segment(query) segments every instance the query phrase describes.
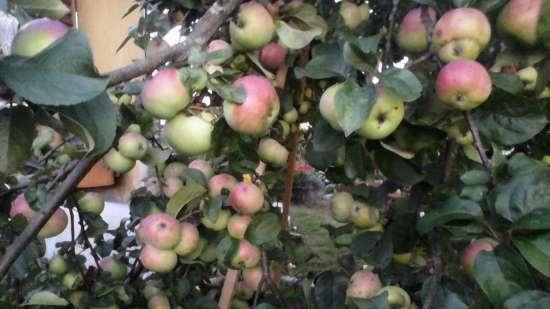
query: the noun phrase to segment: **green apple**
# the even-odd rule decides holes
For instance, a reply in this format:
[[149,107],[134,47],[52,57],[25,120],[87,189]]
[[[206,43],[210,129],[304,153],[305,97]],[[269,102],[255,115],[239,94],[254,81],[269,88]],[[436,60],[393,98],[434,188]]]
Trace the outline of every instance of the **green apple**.
[[107,167],[113,171],[119,173],[125,173],[131,170],[135,165],[135,160],[128,158],[124,157],[120,152],[113,148],[112,148],[104,155],[103,160]]
[[220,210],[218,217],[215,221],[211,220],[208,216],[204,216],[201,220],[201,223],[207,228],[211,230],[218,231],[220,231],[226,229],[231,213],[227,210]]
[[340,3],[339,13],[345,24],[348,28],[352,30],[356,29],[363,20],[362,15],[363,12],[360,11],[359,7],[355,4],[347,0],[345,0]]
[[70,304],[74,306],[75,309],[87,309],[90,307],[84,303],[84,300],[89,297],[89,296],[88,292],[84,291],[74,291],[69,294],[68,300]]
[[50,260],[49,264],[49,268],[50,272],[60,275],[64,274],[69,270],[69,266],[65,259],[61,256],[60,255],[56,255]]
[[209,151],[211,147],[211,137],[214,127],[211,122],[213,119],[213,115],[205,112],[199,116],[188,116],[182,113],[178,114],[167,122],[164,133],[167,141],[170,146],[179,153],[189,156],[195,156]]
[[336,221],[344,223],[349,221],[350,217],[351,208],[354,201],[353,197],[350,193],[344,192],[338,192],[333,195],[330,201],[330,205],[331,211],[332,216]]
[[266,163],[277,167],[281,167],[287,164],[288,159],[289,151],[277,141],[275,139],[266,137],[261,139],[259,143],[258,150],[258,154],[261,160]]
[[355,200],[351,206],[349,220],[358,228],[370,228],[374,226],[379,223],[380,215],[380,211],[376,208],[369,206],[366,204],[356,201]]
[[127,132],[123,134],[120,138],[118,142],[118,150],[120,154],[127,158],[131,159],[138,160],[143,158],[147,152],[148,146],[148,142],[146,138],[140,133]]
[[116,259],[112,256],[107,256],[102,259],[99,264],[100,268],[105,272],[110,274],[112,279],[115,280],[121,280],[125,278],[127,269],[126,270],[126,265],[122,262]]
[[461,118],[450,125],[449,127],[445,128],[446,133],[460,145],[470,145],[474,142],[472,134],[469,128],[464,119]]
[[70,290],[74,290],[78,288],[83,285],[84,281],[82,276],[81,273],[73,272],[69,272],[64,275],[64,276],[62,280],[63,285],[68,289]]
[[82,191],[77,194],[77,203],[80,210],[84,212],[91,213],[99,215],[101,214],[103,210],[105,205],[105,201],[103,197],[100,193],[92,192],[84,192]]
[[296,122],[298,118],[298,112],[295,107],[292,107],[292,109],[286,112],[283,116],[283,120],[290,124]]
[[249,50],[258,49],[269,43],[275,34],[275,25],[272,17],[265,7],[259,3],[251,1],[240,5],[236,23],[231,22],[229,26],[232,45],[238,50]]
[[14,38],[11,45],[11,54],[20,56],[31,57],[40,52],[65,35],[70,30],[66,25],[59,21],[50,20],[49,18],[33,19],[21,27]]
[[519,78],[522,82],[524,86],[524,90],[527,91],[531,91],[535,90],[537,83],[538,77],[538,73],[536,69],[534,67],[530,66],[531,67],[527,67],[520,70],[516,73]]
[[362,125],[357,132],[361,136],[373,140],[377,140],[385,138],[395,131],[403,119],[405,111],[404,104],[401,98],[400,98],[389,90],[384,88],[381,86],[376,86],[376,92],[377,98],[366,121]]
[[387,291],[388,296],[387,297],[388,303],[391,308],[400,309],[410,309],[411,305],[411,301],[410,297],[406,291],[401,288],[397,286],[385,286],[376,294],[380,295]]

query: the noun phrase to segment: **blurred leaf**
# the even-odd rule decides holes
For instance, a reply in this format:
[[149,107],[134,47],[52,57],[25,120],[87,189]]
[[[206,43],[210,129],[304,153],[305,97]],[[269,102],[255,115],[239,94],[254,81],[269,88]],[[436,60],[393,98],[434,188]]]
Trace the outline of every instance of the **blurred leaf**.
[[415,100],[419,98],[422,93],[422,85],[416,76],[409,70],[405,69],[392,68],[383,72],[380,77],[380,81],[384,87],[390,90],[397,95],[406,102],[410,102]]
[[366,153],[364,145],[359,141],[355,141],[346,145],[346,155],[344,163],[344,168],[346,176],[351,180],[354,180],[355,178],[359,178],[363,179],[366,175],[366,170],[367,172],[365,161],[366,157]]
[[518,153],[508,160],[507,165],[507,171],[509,175],[513,177],[534,174],[544,170],[550,170],[545,164],[540,161],[530,158],[522,153]]
[[313,291],[313,299],[317,309],[338,309],[345,308],[346,292],[348,281],[347,277],[340,273],[336,273],[329,271],[327,271],[320,274],[315,280]]
[[342,52],[338,46],[332,45],[324,44],[325,48],[313,48],[312,53],[312,59],[307,64],[305,68],[295,67],[295,72],[296,78],[300,78],[304,76],[314,79],[323,79],[333,77],[344,77],[350,74],[352,67],[345,63],[341,55]]
[[461,176],[460,179],[464,184],[470,186],[487,184],[490,180],[491,176],[489,172],[485,170],[477,169],[473,170],[468,171]]
[[319,28],[313,28],[309,30],[301,30],[297,28],[291,26],[283,21],[279,20],[275,22],[276,31],[281,44],[287,48],[296,50],[301,49],[308,45],[313,39],[319,36],[323,33],[323,29]]
[[375,100],[375,93],[373,87],[361,88],[353,79],[349,79],[341,85],[335,95],[335,109],[338,123],[343,129],[346,136],[348,136],[361,127],[369,115]]
[[281,230],[280,220],[279,220],[278,216],[272,213],[262,213],[264,214],[257,215],[249,225],[246,230],[245,237],[248,240],[252,243],[259,246],[276,240]]
[[10,0],[11,3],[17,5],[22,8],[30,15],[34,17],[48,17],[52,19],[60,19],[66,15],[70,12],[69,8],[60,0]]
[[34,293],[24,302],[23,306],[35,305],[46,306],[65,306],[69,305],[69,302],[63,298],[60,297],[54,293],[49,291],[40,291],[35,293]]
[[355,305],[357,308],[362,309],[387,309],[391,308],[389,303],[388,302],[388,292],[385,292],[381,294],[367,299],[352,298],[351,300]]
[[435,227],[443,225],[453,220],[476,219],[481,219],[483,216],[482,210],[478,204],[472,201],[454,196],[442,202],[435,202],[431,208],[427,209],[425,215],[418,220],[417,229],[421,235],[430,231]]
[[374,157],[376,165],[387,178],[399,184],[406,185],[413,185],[422,181],[425,176],[410,160],[406,160],[395,154],[386,150],[380,150],[375,151]]
[[353,255],[361,258],[370,265],[383,268],[387,266],[391,261],[393,254],[393,249],[391,233],[389,232],[382,233],[378,232],[362,232],[354,237],[351,244],[350,249],[352,251]]
[[511,228],[516,229],[539,230],[543,230],[550,229],[550,208],[538,208],[517,219]]
[[345,144],[345,138],[342,133],[335,130],[330,126],[330,124],[323,119],[320,119],[313,128],[313,138],[312,140],[313,150],[321,152],[336,151]]
[[4,173],[8,174],[22,167],[26,161],[31,155],[31,146],[33,141],[34,131],[34,120],[33,115],[30,109],[23,106],[18,106],[14,108],[5,108],[0,111],[0,173]]
[[189,305],[189,308],[198,309],[218,309],[219,307],[217,303],[211,298],[206,296],[201,296],[194,298]]
[[176,218],[183,207],[193,200],[203,195],[207,191],[204,187],[200,185],[195,182],[188,182],[185,186],[180,189],[173,197],[171,197],[166,207],[166,212],[170,214]]
[[540,291],[523,291],[514,295],[505,302],[503,308],[506,309],[537,309],[550,308],[550,294]]
[[536,269],[547,277],[550,277],[550,233],[547,232],[542,234],[522,237],[513,237],[513,241],[516,246],[519,250],[525,259]]
[[218,196],[208,200],[205,204],[203,209],[203,213],[212,221],[215,222],[218,218],[221,209],[223,205],[223,198],[222,196]]
[[514,74],[504,73],[500,73],[492,72],[491,75],[492,81],[494,86],[502,90],[513,94],[517,94],[522,92],[524,88],[523,84],[518,75]]

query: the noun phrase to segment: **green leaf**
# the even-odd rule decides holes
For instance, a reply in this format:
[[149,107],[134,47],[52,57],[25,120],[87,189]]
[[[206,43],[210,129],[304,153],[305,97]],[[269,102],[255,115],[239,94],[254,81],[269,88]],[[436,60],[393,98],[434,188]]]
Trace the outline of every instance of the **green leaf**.
[[381,294],[367,299],[351,298],[353,299],[351,299],[357,308],[362,309],[387,309],[391,308],[388,302],[388,292],[385,292]]
[[202,186],[194,182],[188,182],[185,186],[180,189],[173,197],[171,197],[166,207],[166,212],[176,217],[177,217],[182,208],[190,202],[206,193],[207,190]]
[[509,175],[513,177],[534,174],[544,170],[548,170],[548,167],[543,163],[541,161],[530,158],[522,153],[518,153],[508,160],[507,165],[507,171]]
[[333,129],[328,122],[321,118],[316,124],[313,129],[313,134],[312,145],[314,151],[325,152],[336,152],[339,148],[345,144],[345,138],[343,134]]
[[344,169],[346,176],[351,180],[358,178],[363,179],[366,175],[366,153],[364,145],[359,141],[354,141],[346,145],[346,151],[345,156]]
[[65,306],[69,305],[68,301],[60,297],[54,293],[49,291],[41,291],[34,293],[24,302],[24,306],[34,305],[47,306]]
[[[321,16],[317,14],[317,10],[312,4],[303,3],[296,7],[286,6],[282,9],[285,11],[285,15],[302,23],[306,25],[309,29],[316,28],[321,29],[320,38],[324,40],[324,38],[329,29],[329,27],[325,21]],[[289,9],[287,13],[287,9]]]
[[400,97],[406,102],[410,102],[415,100],[419,98],[422,93],[422,85],[418,79],[410,70],[404,69],[393,68],[387,70],[382,73],[380,77],[380,81],[384,87],[390,90]]
[[519,218],[512,226],[513,229],[542,230],[550,229],[550,208],[539,208],[534,210]]
[[277,309],[277,307],[275,307],[272,305],[268,303],[262,303],[255,307],[258,309]]
[[401,185],[413,185],[418,183],[426,177],[410,160],[406,160],[395,154],[386,150],[380,149],[375,152],[375,162],[378,167],[385,177]]
[[308,63],[305,68],[295,67],[295,72],[296,78],[300,78],[306,76],[313,79],[324,79],[334,77],[344,77],[350,74],[352,67],[346,63],[342,57],[342,50],[336,45],[321,44],[327,48],[313,48],[312,53],[312,58]]
[[513,241],[515,245],[519,250],[525,259],[536,269],[547,277],[550,277],[550,233],[547,232],[542,234],[523,237],[513,237]]
[[33,141],[34,131],[34,120],[31,110],[23,106],[18,106],[14,108],[5,108],[0,111],[0,142],[0,173],[8,174],[22,167],[26,161],[31,155],[31,146]]
[[254,244],[259,246],[276,240],[281,230],[280,220],[279,220],[278,216],[272,213],[265,213],[256,216],[246,229],[245,238]]
[[350,249],[353,255],[361,258],[370,265],[383,268],[389,265],[392,259],[393,254],[392,233],[388,232],[383,233],[377,232],[362,232],[354,237],[350,246]]
[[539,41],[543,43],[544,45],[548,47],[548,42],[550,42],[550,6],[547,2],[543,2],[543,4],[538,22],[537,29],[537,34]]
[[349,79],[341,85],[335,95],[335,107],[338,123],[343,129],[346,136],[347,137],[362,126],[362,125],[368,117],[375,101],[375,92],[373,87],[361,88],[353,79]]
[[275,22],[276,31],[281,44],[285,47],[291,49],[298,50],[303,48],[309,44],[313,39],[319,36],[323,33],[323,29],[319,28],[313,28],[309,30],[301,30],[291,26],[283,21],[279,20]]
[[458,196],[454,196],[442,202],[438,202],[434,203],[433,207],[426,210],[424,217],[421,217],[417,223],[417,229],[421,235],[430,231],[435,227],[443,225],[453,220],[474,219],[479,219],[483,217],[482,211],[479,205],[475,202],[457,197]]
[[463,174],[460,178],[461,181],[466,185],[470,186],[487,184],[490,180],[491,176],[489,172],[485,170],[475,169],[476,170],[471,170]]
[[523,291],[514,295],[505,302],[503,308],[506,309],[537,309],[550,308],[550,294],[540,291]]
[[30,16],[37,17],[48,17],[52,19],[60,19],[66,15],[71,12],[68,7],[60,0],[10,0],[11,3],[17,5],[25,10]]
[[204,206],[203,211],[208,218],[212,221],[215,222],[218,218],[221,209],[223,205],[223,198],[222,196],[218,196],[213,198],[212,198],[207,201]]
[[344,275],[340,273],[336,273],[329,271],[327,271],[322,273],[316,278],[313,290],[313,299],[317,309],[340,309],[345,308],[346,295],[346,291],[348,283],[348,278]]
[[513,94],[517,94],[523,91],[524,87],[522,82],[519,77],[515,74],[501,73],[492,72],[491,75],[492,81],[494,86],[502,90]]
[[93,64],[92,54],[87,40],[83,34],[73,29],[68,32],[65,36],[40,53],[33,57],[29,58],[10,56],[0,60],[0,78],[5,84],[19,95],[36,104],[51,105],[73,105],[93,99],[105,90],[108,79],[98,75]]
[[207,84],[209,89],[213,91],[225,100],[235,104],[242,104],[246,98],[246,89],[242,86],[236,88],[231,85],[223,84],[219,84],[213,83],[209,81]]

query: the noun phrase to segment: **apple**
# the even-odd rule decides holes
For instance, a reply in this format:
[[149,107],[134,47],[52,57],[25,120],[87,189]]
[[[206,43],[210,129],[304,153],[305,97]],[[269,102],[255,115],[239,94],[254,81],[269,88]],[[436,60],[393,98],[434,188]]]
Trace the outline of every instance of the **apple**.
[[236,178],[229,174],[222,173],[212,177],[208,180],[208,184],[209,196],[213,198],[219,196],[224,188],[229,191],[238,183]]
[[[49,238],[57,235],[63,232],[63,230],[67,227],[68,223],[68,216],[63,210],[59,208],[54,213],[42,228],[38,234],[38,238]],[[14,201],[12,201],[10,210],[9,214],[11,218],[13,218],[18,215],[24,216],[28,222],[32,221],[37,214],[30,206],[26,200],[23,193],[18,195]]]
[[116,259],[112,256],[107,256],[100,260],[99,266],[101,270],[110,274],[112,279],[115,280],[122,280],[125,278],[127,269],[126,270],[126,265],[122,262]]
[[[399,27],[396,40],[399,47],[408,52],[414,54],[421,53],[427,50],[429,46],[428,39],[428,31],[422,19],[422,8],[416,8],[408,12],[403,19]],[[436,11],[432,8],[428,6],[427,13],[432,23],[435,23],[437,19],[436,15],[437,15]]]
[[183,182],[181,178],[175,177],[170,177],[165,180],[165,181],[162,188],[164,195],[169,198],[173,197],[183,186]]
[[263,277],[263,272],[262,267],[258,266],[251,268],[245,269],[242,271],[243,283],[247,286],[251,288],[255,291],[259,288]]
[[460,262],[463,268],[472,276],[474,271],[475,260],[478,254],[482,251],[493,251],[495,246],[495,241],[491,239],[480,239],[473,242],[464,248],[461,254],[460,258]]
[[186,86],[181,81],[179,73],[176,69],[172,68],[161,69],[153,78],[145,82],[141,93],[141,97],[144,108],[157,118],[166,119],[170,119],[187,106],[191,99],[189,91]]
[[376,100],[367,119],[357,131],[359,135],[368,139],[375,140],[384,139],[395,131],[404,117],[405,109],[402,99],[389,90],[377,84],[376,89]]
[[112,148],[104,155],[103,160],[107,167],[113,171],[119,173],[125,173],[131,170],[135,165],[135,160],[128,158],[124,157],[121,153],[114,148]]
[[531,91],[535,90],[537,83],[538,77],[538,73],[537,71],[534,67],[530,66],[520,70],[516,73],[519,78],[522,82],[524,86],[524,90],[527,91]]
[[215,243],[209,243],[206,247],[201,253],[199,257],[199,260],[205,263],[211,263],[217,260],[217,244]]
[[336,110],[336,102],[335,100],[336,94],[341,88],[343,84],[334,84],[326,89],[322,95],[320,101],[319,106],[321,115],[329,124],[334,130],[339,131],[344,131],[338,122]]
[[214,175],[214,171],[209,162],[202,160],[198,159],[191,162],[190,162],[188,166],[190,169],[194,169],[199,171],[202,173],[206,180],[207,180]]
[[152,282],[151,281],[147,281],[145,284],[145,286],[142,291],[143,294],[146,300],[147,299],[148,300],[157,295],[163,295],[163,291]]
[[239,246],[237,251],[231,260],[231,266],[237,269],[243,269],[255,267],[259,264],[261,256],[260,249],[248,241],[243,239],[239,241]]
[[249,224],[252,222],[252,217],[245,215],[234,214],[230,218],[227,225],[227,228],[229,235],[235,238],[240,239],[244,239],[245,234]]
[[167,122],[164,133],[167,141],[170,146],[179,153],[189,156],[193,156],[205,153],[211,148],[211,137],[214,127],[211,122],[214,117],[209,113],[204,113],[199,116],[188,116],[182,113],[180,113]]
[[144,181],[144,186],[146,190],[154,196],[156,197],[160,196],[161,188],[159,180],[155,177],[150,177]]
[[491,37],[491,27],[489,21],[482,11],[477,9],[464,7],[451,10],[446,12],[434,26],[433,35],[434,44],[440,58],[445,62],[449,62],[461,59],[468,59],[472,60],[476,59],[488,43]]
[[405,265],[408,265],[411,261],[413,257],[413,255],[411,252],[408,252],[404,253],[399,253],[393,254],[393,255],[392,259],[397,263]]
[[258,136],[262,136],[266,134],[277,118],[280,108],[279,98],[272,84],[264,77],[252,75],[247,75],[236,80],[233,84],[233,89],[244,89],[244,100],[241,104],[225,100],[223,106],[224,117],[228,125],[234,130],[245,135]]
[[411,301],[410,297],[406,291],[401,288],[397,286],[386,286],[379,290],[378,294],[376,295],[380,295],[387,291],[387,297],[388,303],[390,306],[390,308],[403,309],[410,309]]
[[274,70],[280,67],[284,63],[286,56],[286,51],[284,47],[277,43],[273,42],[263,47],[260,52],[259,56],[259,60],[263,67],[269,70]]
[[269,43],[275,34],[275,27],[273,19],[265,7],[258,3],[252,1],[240,5],[236,23],[231,22],[229,28],[232,45],[239,50],[249,50],[258,49]]
[[81,273],[73,272],[67,272],[63,277],[62,282],[65,287],[69,290],[74,290],[80,287],[84,282],[84,280]]
[[175,252],[171,250],[156,249],[153,245],[146,244],[143,248],[140,254],[140,260],[143,266],[147,269],[154,272],[161,273],[167,273],[171,271],[176,267],[177,263],[177,256]]
[[288,123],[291,124],[296,122],[298,118],[298,112],[295,107],[292,107],[292,109],[286,112],[283,116],[283,120]]
[[497,29],[501,32],[509,36],[526,45],[535,45],[538,40],[538,26],[544,1],[542,0],[510,0],[502,10],[497,19]]
[[221,65],[233,56],[233,50],[230,44],[223,40],[218,39],[210,42],[207,48],[207,55],[208,59],[207,63],[215,65]]
[[70,293],[67,299],[72,306],[76,309],[88,309],[89,307],[84,302],[84,301],[89,295],[87,292],[79,290],[80,291],[74,291]]
[[244,214],[253,214],[259,211],[263,207],[264,201],[264,197],[262,192],[260,188],[252,183],[245,182],[241,182],[234,186],[229,195],[229,202],[233,208],[238,212]]
[[181,178],[183,175],[185,171],[186,167],[183,163],[175,161],[168,164],[165,168],[163,172],[163,177],[166,179],[170,177],[177,177]]
[[159,249],[170,249],[175,247],[179,242],[181,238],[181,233],[180,222],[172,216],[166,213],[159,213],[150,215],[142,219],[136,231],[137,239],[142,243],[151,245]]
[[70,30],[67,26],[61,22],[49,19],[50,18],[43,18],[30,21],[21,27],[12,41],[11,50],[11,54],[20,56],[31,57],[40,52],[65,35]]
[[166,296],[162,294],[159,294],[154,296],[148,300],[148,305],[147,309],[170,309],[172,308],[170,304],[169,300]]
[[356,298],[367,299],[372,297],[376,295],[382,287],[381,281],[378,276],[374,273],[369,271],[363,270],[364,271],[359,271],[353,274],[346,292],[346,296],[350,298]]
[[362,21],[362,14],[357,5],[347,0],[345,0],[340,3],[339,13],[345,24],[349,29],[353,30],[357,28]]
[[101,214],[103,210],[105,205],[105,201],[102,195],[98,193],[94,192],[79,192],[77,195],[77,202],[78,206],[81,211],[94,214],[99,215]]
[[131,124],[127,127],[126,132],[133,133],[141,133],[141,127],[137,124],[133,123],[135,124]]
[[445,128],[445,130],[449,137],[453,138],[458,144],[463,145],[470,145],[474,142],[472,134],[468,126],[463,118],[461,118],[450,125],[449,127]]
[[306,114],[311,106],[311,102],[306,100],[299,102],[299,108],[298,110],[299,114]]
[[143,158],[147,152],[148,146],[148,141],[141,133],[127,132],[122,135],[119,139],[117,144],[119,153],[127,158],[132,159],[138,160]]
[[119,309],[119,306],[116,304],[110,304],[112,305],[104,306],[93,306],[89,308],[91,309]]
[[548,166],[550,166],[550,155],[546,155],[542,158],[541,162]]
[[208,245],[208,241],[204,238],[199,238],[198,244],[195,250],[194,250],[190,253],[188,255],[184,256],[184,259],[189,261],[197,259],[202,253]]
[[49,271],[52,273],[60,275],[64,274],[69,270],[69,266],[68,264],[63,257],[59,255],[56,255],[50,260],[49,265]]
[[181,256],[185,256],[197,249],[199,240],[200,238],[198,229],[192,224],[187,222],[180,223],[181,234],[181,238],[179,242],[174,249],[177,254]]
[[355,200],[351,206],[349,220],[358,228],[370,228],[376,225],[379,221],[380,217],[380,213],[377,208],[371,207],[366,204],[356,201]]
[[336,192],[332,197],[330,201],[330,205],[331,211],[332,216],[336,221],[344,223],[349,221],[350,217],[351,208],[354,201],[353,197],[350,193],[344,192]]
[[261,139],[259,143],[258,150],[258,154],[261,160],[266,163],[270,164],[277,167],[282,167],[287,163],[288,159],[289,152],[287,149],[274,139],[265,137]]
[[207,216],[202,217],[201,222],[205,227],[211,230],[218,231],[224,230],[227,226],[231,213],[227,210],[220,210],[220,211],[217,218],[214,222]]
[[243,281],[239,281],[241,282],[237,282],[235,289],[235,295],[238,299],[247,300],[251,299],[253,298],[255,294],[255,290],[250,286]]
[[492,81],[486,69],[479,62],[468,60],[457,60],[449,63],[441,69],[437,77],[435,86],[436,94],[440,101],[456,108],[466,111],[474,108],[485,102],[491,93],[492,89]]
[[370,7],[368,3],[364,3],[360,5],[359,6],[359,11],[363,22],[367,22],[370,16]]

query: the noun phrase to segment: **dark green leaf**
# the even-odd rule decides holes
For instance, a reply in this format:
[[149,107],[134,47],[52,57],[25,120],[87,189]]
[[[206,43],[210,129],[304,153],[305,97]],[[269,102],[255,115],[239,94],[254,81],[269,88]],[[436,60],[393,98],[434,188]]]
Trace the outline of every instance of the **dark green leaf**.
[[536,269],[547,277],[550,277],[550,233],[547,232],[542,234],[522,237],[514,237],[513,240],[514,243],[521,253],[526,260]]
[[505,302],[503,308],[506,309],[539,309],[550,308],[550,294],[540,291],[524,291],[514,295]]
[[348,136],[361,127],[362,125],[368,117],[375,101],[375,93],[373,87],[361,88],[354,80],[350,79],[343,83],[336,93],[335,96],[335,107],[338,123],[343,129],[346,136]]
[[10,0],[11,3],[17,5],[26,11],[30,16],[37,17],[48,17],[52,19],[60,19],[71,12],[64,3],[60,0]]
[[534,210],[521,217],[516,221],[514,223],[512,227],[514,229],[541,230],[550,229],[550,208],[538,208]]
[[387,232],[383,234],[378,232],[364,232],[355,236],[352,241],[350,248],[354,256],[360,257],[370,265],[371,265],[383,268],[387,266],[391,261],[393,253],[393,249],[391,233]]
[[389,309],[390,307],[389,303],[388,302],[388,294],[389,293],[385,292],[384,293],[368,299],[363,299],[353,298],[352,301],[358,309]]
[[256,216],[250,224],[246,230],[245,238],[254,244],[259,246],[276,240],[278,235],[281,230],[280,220],[279,220],[278,216],[272,213],[265,213]]
[[339,148],[345,144],[345,138],[342,133],[335,130],[330,126],[330,124],[323,119],[320,119],[316,124],[313,129],[313,136],[312,145],[314,151],[325,152],[335,152]]
[[436,202],[433,207],[427,210],[424,216],[420,218],[417,224],[417,230],[422,234],[427,233],[435,227],[443,225],[453,220],[474,219],[479,219],[483,217],[482,211],[479,205],[475,202],[457,197],[458,196],[454,196],[442,202]]
[[466,185],[470,186],[477,185],[481,185],[485,184],[489,182],[491,177],[490,173],[488,171],[479,169],[474,169],[476,170],[471,170],[463,174],[460,178],[461,181]]
[[223,198],[222,196],[218,196],[208,200],[205,204],[203,209],[203,213],[212,221],[215,222],[218,218],[221,209],[223,205]]
[[366,163],[365,165],[366,157],[366,152],[363,144],[359,141],[355,141],[346,145],[346,155],[344,164],[344,168],[346,176],[351,180],[358,178],[363,179],[366,175]]
[[348,278],[340,273],[335,273],[329,271],[321,273],[316,279],[313,290],[313,299],[317,309],[338,309],[345,308],[346,290],[348,283]]
[[276,32],[281,44],[287,48],[295,50],[301,49],[308,45],[313,39],[319,36],[323,33],[323,29],[319,28],[313,28],[309,30],[301,30],[297,28],[291,26],[283,21],[279,20],[275,22]]
[[32,112],[27,108],[19,105],[18,107],[0,110],[0,142],[0,173],[10,173],[22,167],[31,154],[31,146],[33,141],[34,131],[34,121]]
[[206,193],[206,189],[202,186],[194,182],[188,182],[185,186],[178,191],[173,197],[171,197],[166,207],[166,212],[176,217],[177,217],[182,208],[190,202]]
[[418,169],[410,160],[406,160],[395,154],[386,150],[376,150],[374,157],[376,164],[382,173],[389,179],[399,184],[406,185],[413,185],[418,183],[424,179],[425,175],[421,172]]
[[390,90],[400,97],[406,102],[410,102],[415,100],[419,98],[422,93],[422,85],[418,79],[410,70],[404,69],[392,68],[384,71],[380,77],[380,81],[384,87]]
[[540,161],[530,158],[522,153],[518,153],[508,160],[507,165],[507,171],[509,175],[513,177],[534,174],[544,170],[548,170],[548,168],[545,164]]
[[501,73],[497,73],[493,72],[491,75],[492,81],[494,86],[502,90],[513,94],[517,94],[523,91],[524,87],[522,82],[519,77],[515,74]]

